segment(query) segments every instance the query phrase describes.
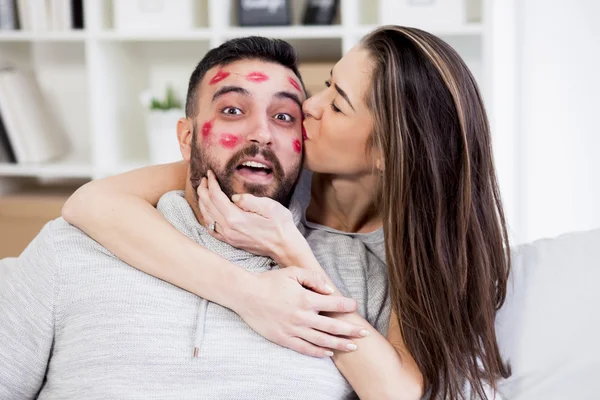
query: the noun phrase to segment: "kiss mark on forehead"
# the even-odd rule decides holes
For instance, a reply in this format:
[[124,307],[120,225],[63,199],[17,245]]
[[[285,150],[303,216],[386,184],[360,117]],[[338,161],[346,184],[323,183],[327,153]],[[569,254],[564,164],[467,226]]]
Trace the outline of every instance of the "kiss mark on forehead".
[[295,152],[299,154],[302,152],[302,145],[299,139],[294,139],[293,142],[293,147]]
[[252,72],[246,75],[246,79],[250,81],[259,83],[268,80],[269,78],[268,76],[261,72]]
[[204,139],[208,139],[211,134],[213,123],[212,121],[208,121],[204,123],[202,127],[202,136]]
[[219,143],[225,148],[231,149],[236,147],[239,141],[239,137],[238,135],[230,134],[222,134]]
[[222,81],[227,78],[230,74],[229,72],[226,72],[222,70],[219,70],[215,76],[210,80],[209,84],[212,85],[213,85]]
[[293,78],[289,77],[288,79],[290,83],[293,87],[299,91],[302,91],[300,86],[298,82]]

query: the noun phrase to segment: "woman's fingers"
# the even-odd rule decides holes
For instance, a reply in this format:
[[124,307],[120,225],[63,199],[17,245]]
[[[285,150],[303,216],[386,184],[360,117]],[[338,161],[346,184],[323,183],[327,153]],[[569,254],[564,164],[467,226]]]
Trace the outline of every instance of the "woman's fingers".
[[260,197],[255,196],[251,194],[238,194],[233,196],[232,197],[232,201],[241,209],[245,211],[254,213],[267,218],[270,216],[270,212],[272,207],[273,200],[268,198]]
[[207,171],[208,185],[208,194],[214,208],[222,215],[229,220],[238,216],[239,216],[239,208],[232,204],[231,200],[225,194],[221,189],[217,181],[213,172],[211,170]]
[[333,352],[329,349],[319,347],[302,339],[298,337],[291,337],[283,343],[284,346],[289,348],[297,352],[308,356],[320,358],[333,356]]
[[[309,322],[310,327],[319,331],[335,336],[343,336],[351,338],[361,338],[369,336],[369,331],[363,327],[322,315],[315,314]],[[350,350],[345,347],[335,347],[341,350]],[[332,347],[328,346],[324,346],[327,347]],[[347,344],[347,342],[343,345]],[[312,342],[318,344],[318,343]]]
[[[200,212],[202,216],[206,228],[210,235],[220,240],[224,240],[223,239],[222,235],[218,233],[218,229],[216,221],[212,214],[208,211],[207,207],[203,201],[199,200],[198,204]],[[202,178],[200,185],[198,189],[198,194],[200,200],[201,197],[201,188],[206,188],[206,178]],[[213,225],[215,229],[212,229]]]
[[[210,223],[215,222],[220,226],[221,232],[228,227],[227,222],[223,216],[215,206],[211,198],[209,193],[208,180],[207,178],[203,178],[198,188],[199,205],[201,209],[203,208],[210,218],[211,219],[204,219],[208,229]],[[204,212],[203,215],[204,218]]]
[[355,351],[357,348],[356,344],[351,340],[339,337],[334,336],[317,330],[311,329],[306,329],[300,336],[306,341],[320,348],[324,348],[328,349],[337,350],[345,352]]
[[340,296],[327,296],[315,293],[309,292],[307,294],[308,301],[312,308],[317,311],[322,312],[347,313],[355,312],[358,306],[356,300]]
[[287,272],[291,274],[303,287],[313,290],[315,292],[326,295],[332,294],[334,292],[334,288],[328,284],[328,282],[324,274],[314,271],[292,266],[287,268]]
[[307,291],[306,296],[309,303],[314,310],[326,312],[337,312],[346,313],[356,311],[358,306],[356,300],[340,296],[327,296],[333,292],[333,288],[327,283],[325,276],[321,273],[314,271],[297,267],[287,267],[286,272],[304,287],[312,290],[313,292]]

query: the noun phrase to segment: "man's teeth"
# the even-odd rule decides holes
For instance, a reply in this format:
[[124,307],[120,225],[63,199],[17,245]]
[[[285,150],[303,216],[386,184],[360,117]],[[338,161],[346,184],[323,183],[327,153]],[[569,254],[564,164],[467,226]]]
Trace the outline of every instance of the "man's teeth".
[[242,164],[242,166],[244,166],[258,168],[268,169],[269,167],[261,163],[256,162],[252,161],[247,161]]

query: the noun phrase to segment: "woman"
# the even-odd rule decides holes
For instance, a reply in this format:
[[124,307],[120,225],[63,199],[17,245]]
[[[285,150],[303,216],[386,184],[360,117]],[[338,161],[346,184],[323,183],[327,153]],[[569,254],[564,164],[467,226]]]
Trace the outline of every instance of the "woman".
[[[495,174],[487,117],[474,79],[459,56],[442,40],[417,29],[390,26],[377,29],[337,63],[325,90],[305,101],[305,168],[313,172],[311,195],[304,220],[315,229],[328,229],[339,234],[361,234],[366,245],[386,260],[392,309],[388,342],[376,333],[355,340],[359,350],[335,353],[333,359],[361,398],[377,398],[375,382],[396,381],[414,397],[420,397],[422,389],[432,397],[463,398],[465,381],[477,397],[485,399],[484,382],[496,390],[498,379],[510,376],[509,368],[501,360],[494,328],[494,314],[504,301],[510,264],[508,238]],[[148,168],[89,184],[78,191],[65,206],[64,216],[131,265],[216,302],[223,302],[218,293],[223,260],[180,235],[153,209],[162,193],[184,187],[185,166],[175,164]],[[248,225],[261,213],[269,226],[285,226],[287,216],[266,200],[246,195],[235,199],[239,208],[224,201],[215,179],[209,176],[199,188],[201,208],[206,220],[216,221],[216,235],[232,244],[276,257],[281,264],[320,269],[311,254],[299,250],[283,236],[269,241],[265,247],[252,242]],[[193,266],[208,259],[214,268],[197,271]],[[273,321],[248,322],[258,332]],[[231,224],[231,206],[238,210],[235,230]],[[359,321],[346,314],[334,316],[352,322]],[[325,344],[316,340],[312,343],[322,348]],[[389,351],[391,343],[397,352]]]

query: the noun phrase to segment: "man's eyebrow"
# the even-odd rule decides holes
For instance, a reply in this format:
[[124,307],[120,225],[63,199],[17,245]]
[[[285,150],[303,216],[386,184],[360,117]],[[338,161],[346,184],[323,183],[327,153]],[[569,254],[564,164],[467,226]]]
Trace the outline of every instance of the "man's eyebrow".
[[244,96],[251,96],[250,92],[247,90],[241,87],[235,86],[223,86],[216,91],[213,96],[211,102],[213,102],[221,96],[231,92],[238,93]]
[[293,93],[285,91],[281,91],[276,93],[274,97],[282,99],[285,98],[290,99],[296,103],[299,107],[301,110],[302,108],[302,103],[297,95]]
[[[336,90],[342,97],[350,106],[352,109],[352,110],[356,111],[355,110],[348,96],[345,91],[340,88],[337,84],[334,84],[334,87]],[[330,72],[330,76],[334,75],[333,74],[333,68]]]

